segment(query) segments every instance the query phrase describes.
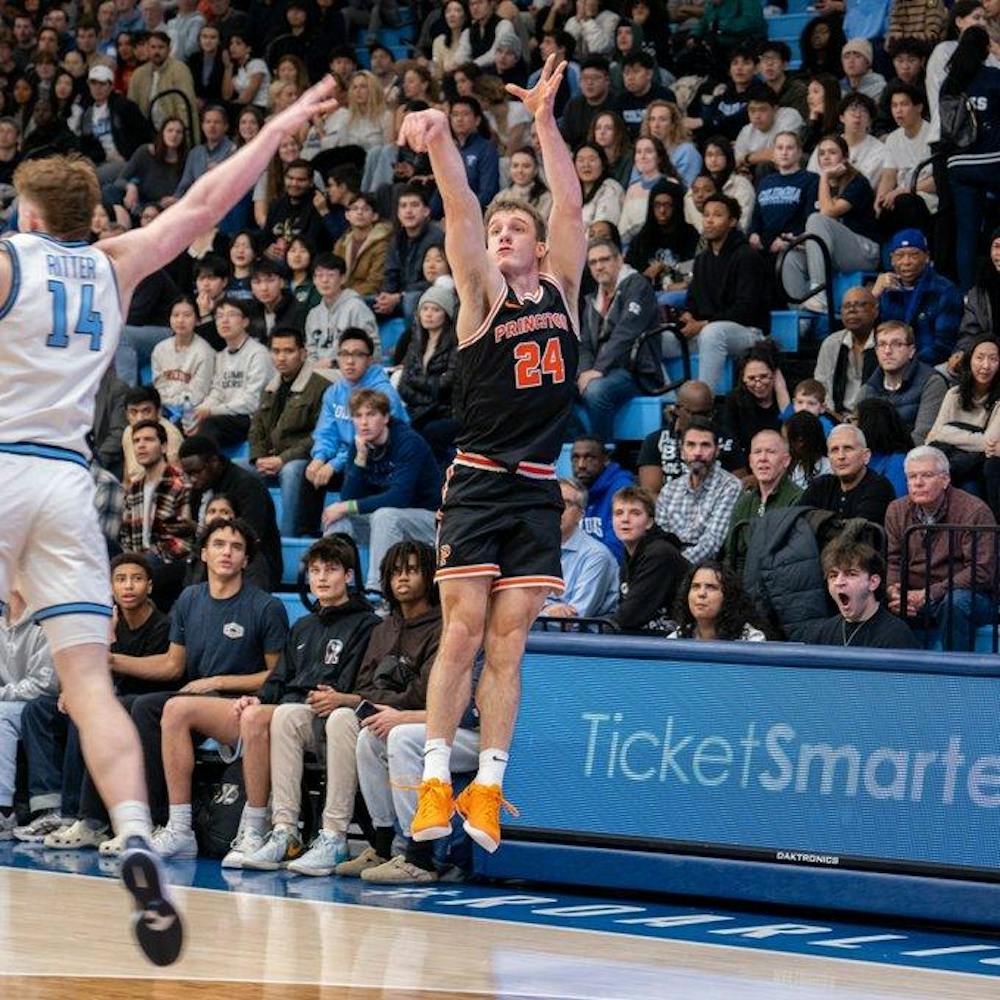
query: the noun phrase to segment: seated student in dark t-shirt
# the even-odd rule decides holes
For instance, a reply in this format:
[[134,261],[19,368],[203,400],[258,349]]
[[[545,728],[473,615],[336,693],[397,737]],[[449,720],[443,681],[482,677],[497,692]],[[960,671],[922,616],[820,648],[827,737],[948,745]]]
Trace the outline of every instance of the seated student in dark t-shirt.
[[[47,835],[44,846],[55,849],[76,849],[97,846],[108,838],[109,819],[101,798],[85,770],[75,727],[58,709],[58,700],[55,696],[36,699],[24,711],[31,716],[31,752],[28,759],[30,785],[33,798],[60,794],[59,775],[82,774],[78,809],[63,811],[63,825]],[[122,553],[111,562],[113,608],[111,652],[134,657],[150,657],[164,652],[168,649],[170,621],[152,602],[152,570],[144,556],[136,553]],[[175,690],[176,682],[114,673],[115,692],[127,709],[140,694]],[[44,772],[35,776],[35,765],[43,761],[49,762]],[[56,779],[49,788],[49,775]]]
[[854,424],[841,424],[832,429],[827,442],[828,455],[833,473],[817,476],[809,485],[799,500],[800,505],[832,511],[844,517],[859,517],[880,525],[884,525],[886,510],[895,498],[895,490],[889,480],[867,468],[871,456],[864,434]]
[[[686,472],[681,456],[681,437],[690,419],[695,416],[702,416],[715,422],[715,411],[712,390],[706,383],[692,380],[683,384],[677,392],[677,400],[666,426],[647,435],[642,442],[637,460],[638,482],[642,488],[657,496],[667,480],[676,478]],[[731,436],[720,437],[718,461],[726,471],[732,472],[739,467],[740,455]]]
[[814,644],[861,648],[918,648],[919,644],[907,624],[890,612],[876,596],[885,578],[885,565],[883,559],[873,548],[852,538],[842,536],[827,546],[822,554],[822,564],[829,592],[837,606],[839,612],[827,620],[814,623],[804,632],[804,641]]
[[[169,649],[159,656],[138,658],[112,654],[111,665],[116,672],[156,679],[187,681],[178,693],[188,695],[219,695],[230,698],[256,692],[274,669],[288,633],[287,614],[281,601],[243,580],[243,571],[255,555],[256,535],[246,521],[218,519],[207,523],[198,544],[207,568],[207,582],[186,588],[174,606]],[[154,822],[162,826],[166,818],[166,789],[162,763],[161,716],[174,693],[140,695],[130,709],[142,742]],[[190,826],[190,806],[185,814],[174,816],[179,824],[186,817]]]

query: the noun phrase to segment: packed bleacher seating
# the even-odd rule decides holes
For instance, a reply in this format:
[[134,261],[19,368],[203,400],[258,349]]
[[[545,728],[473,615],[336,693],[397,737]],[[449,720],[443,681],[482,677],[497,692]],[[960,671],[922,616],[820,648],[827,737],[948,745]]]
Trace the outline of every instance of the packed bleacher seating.
[[[396,144],[405,116],[432,107],[444,110],[481,210],[508,193],[547,216],[553,205],[530,113],[503,85],[531,86],[551,52],[569,62],[555,105],[572,154],[590,238],[580,300],[578,402],[561,457],[563,597],[551,596],[537,627],[639,633],[680,640],[806,641],[814,644],[997,651],[1000,497],[1000,0],[918,4],[904,0],[369,0],[42,1],[0,11],[0,226],[18,228],[14,169],[25,159],[72,151],[92,160],[102,187],[91,240],[147,224],[325,73],[335,75],[340,109],[287,137],[254,186],[219,224],[136,290],[115,362],[98,395],[92,463],[117,602],[111,665],[146,752],[158,846],[170,858],[212,851],[228,865],[408,883],[460,876],[468,867],[467,843],[420,844],[409,838],[428,676],[441,627],[432,550],[437,499],[455,454],[458,297],[443,242],[448,221],[427,156]],[[119,848],[84,768],[74,727],[62,713],[44,640],[14,597],[0,624],[0,837],[114,854]],[[235,745],[243,747],[242,814],[212,808],[202,772],[233,765]],[[455,770],[475,770],[479,737],[471,705],[456,739]],[[311,821],[301,795],[302,772],[326,784],[323,815]],[[370,832],[369,848],[351,859],[345,838],[353,817]],[[17,739],[28,757],[21,816],[14,811]],[[184,698],[175,694],[230,696],[239,709]],[[193,732],[217,743],[188,757]]]

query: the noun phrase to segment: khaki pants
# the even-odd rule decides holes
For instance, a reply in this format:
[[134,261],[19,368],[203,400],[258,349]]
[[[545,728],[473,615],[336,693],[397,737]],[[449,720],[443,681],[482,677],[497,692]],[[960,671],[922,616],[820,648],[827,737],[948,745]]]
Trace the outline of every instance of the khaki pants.
[[297,825],[300,817],[304,752],[322,750],[325,734],[326,780],[326,796],[322,819],[323,830],[344,836],[352,819],[357,782],[356,743],[360,729],[359,721],[352,708],[337,708],[325,720],[319,717],[305,704],[284,704],[277,707],[272,717],[270,751],[272,792],[272,820],[274,824]]

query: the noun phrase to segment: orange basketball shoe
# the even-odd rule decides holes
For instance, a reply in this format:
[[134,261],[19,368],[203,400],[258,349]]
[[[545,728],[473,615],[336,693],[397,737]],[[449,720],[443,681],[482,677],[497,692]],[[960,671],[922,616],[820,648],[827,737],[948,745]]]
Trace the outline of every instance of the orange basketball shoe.
[[504,799],[499,785],[484,785],[473,781],[468,785],[455,802],[455,808],[464,818],[464,830],[474,841],[491,854],[500,846],[501,835],[500,828],[500,809],[503,808],[513,816],[519,816],[517,809]]
[[452,797],[452,786],[443,782],[435,777],[422,782],[418,789],[418,799],[416,812],[411,825],[411,836],[414,841],[422,842],[441,838],[451,834],[451,819],[455,811],[455,804]]

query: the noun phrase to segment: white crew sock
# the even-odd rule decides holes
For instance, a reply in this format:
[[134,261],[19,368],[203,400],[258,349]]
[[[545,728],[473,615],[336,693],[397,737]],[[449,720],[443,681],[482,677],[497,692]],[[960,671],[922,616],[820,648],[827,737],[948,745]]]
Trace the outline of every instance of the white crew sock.
[[425,744],[424,751],[424,761],[423,780],[437,779],[446,785],[451,783],[450,761],[451,749],[446,740],[441,738],[428,740]]
[[187,832],[191,830],[192,814],[192,807],[190,803],[185,804],[175,805],[169,805],[169,812],[168,827],[177,832]]
[[261,834],[266,833],[268,822],[268,807],[254,807],[246,806],[243,813],[244,825],[249,829]]
[[496,748],[488,748],[479,753],[479,769],[474,782],[484,785],[493,785],[502,786],[509,755],[504,751]]
[[149,807],[146,803],[136,800],[127,800],[119,803],[108,810],[115,833],[127,840],[131,837],[138,837],[149,843],[152,833],[152,824]]

